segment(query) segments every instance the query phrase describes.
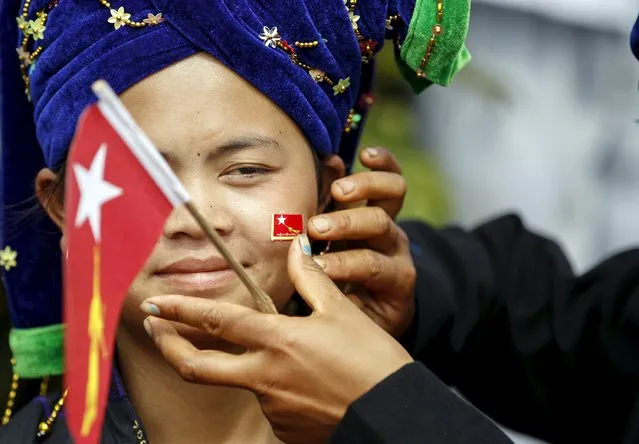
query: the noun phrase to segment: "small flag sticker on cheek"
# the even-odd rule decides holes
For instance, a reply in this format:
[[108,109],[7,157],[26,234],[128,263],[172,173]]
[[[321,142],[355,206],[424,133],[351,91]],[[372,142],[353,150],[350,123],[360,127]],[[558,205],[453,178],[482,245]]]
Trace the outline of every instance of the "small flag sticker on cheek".
[[301,214],[281,213],[273,214],[271,232],[271,241],[292,240],[296,238],[296,236],[304,232],[304,216]]

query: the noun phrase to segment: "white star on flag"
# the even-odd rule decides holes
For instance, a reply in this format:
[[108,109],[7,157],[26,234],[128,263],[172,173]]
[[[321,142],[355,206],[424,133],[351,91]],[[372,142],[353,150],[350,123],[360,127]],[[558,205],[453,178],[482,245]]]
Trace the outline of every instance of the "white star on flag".
[[285,225],[286,219],[283,215],[279,215],[281,216],[277,218],[279,224],[284,225]]
[[89,170],[77,163],[72,166],[78,183],[80,195],[80,200],[75,220],[75,226],[79,228],[88,219],[95,242],[100,242],[101,212],[101,207],[106,203],[118,197],[123,193],[122,189],[104,180],[104,174],[107,150],[106,144],[102,144],[93,159]]

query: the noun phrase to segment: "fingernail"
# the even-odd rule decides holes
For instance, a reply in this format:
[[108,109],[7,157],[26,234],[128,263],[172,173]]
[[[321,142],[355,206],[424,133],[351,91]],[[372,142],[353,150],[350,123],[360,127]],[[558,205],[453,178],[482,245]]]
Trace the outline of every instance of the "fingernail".
[[140,309],[145,313],[152,315],[159,316],[161,312],[158,306],[149,302],[144,302],[140,305]]
[[314,261],[323,269],[325,269],[327,265],[326,261],[318,257],[313,257]]
[[378,149],[374,148],[367,148],[366,151],[369,157],[374,157],[378,156],[379,152]]
[[307,235],[302,233],[299,237],[299,239],[300,245],[304,254],[308,256],[312,256],[312,252],[309,240]]
[[151,325],[149,319],[150,318],[145,318],[145,319],[143,322],[144,329],[146,330],[147,334],[151,337],[153,337],[152,332]]
[[332,228],[332,224],[330,220],[325,217],[316,217],[312,219],[312,222],[314,226],[319,233],[324,233],[328,231]]
[[355,183],[354,185],[353,181],[346,179],[348,180],[343,180],[336,182],[344,194],[348,194],[352,192],[355,188]]

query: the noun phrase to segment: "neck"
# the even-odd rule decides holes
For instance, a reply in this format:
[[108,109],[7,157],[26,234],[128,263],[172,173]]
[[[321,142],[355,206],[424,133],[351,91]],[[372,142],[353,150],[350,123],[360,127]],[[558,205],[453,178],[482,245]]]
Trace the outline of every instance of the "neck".
[[128,394],[143,424],[149,440],[152,444],[173,443],[200,443],[205,442],[270,444],[279,442],[275,437],[254,395],[250,392],[244,390],[187,383],[171,368],[157,351],[150,340],[146,343],[140,343],[138,337],[134,338],[122,328],[118,335],[119,368]]

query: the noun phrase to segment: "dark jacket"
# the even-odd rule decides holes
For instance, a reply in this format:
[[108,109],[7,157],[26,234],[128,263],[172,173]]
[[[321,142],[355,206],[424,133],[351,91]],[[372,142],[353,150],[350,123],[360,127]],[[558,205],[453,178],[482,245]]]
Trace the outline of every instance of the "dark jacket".
[[418,273],[416,290],[417,316],[404,342],[414,356],[447,384],[455,387],[470,401],[500,423],[554,444],[570,443],[639,444],[639,249],[629,250],[609,258],[581,276],[576,276],[560,247],[555,242],[527,230],[518,217],[510,215],[491,221],[470,232],[457,228],[435,230],[421,223],[407,223],[403,226],[413,244],[413,253]]
[[[417,443],[432,444],[511,444],[510,440],[484,416],[450,390],[420,363],[415,363],[405,367],[389,377],[355,403],[350,409],[329,444],[409,444]],[[46,419],[60,396],[50,396],[45,398],[39,397],[20,410],[6,427],[0,427],[0,444],[73,444],[63,416],[53,423],[52,431],[43,439],[37,439],[38,424]],[[142,424],[126,394],[112,390],[109,400],[102,437],[102,444],[148,444]]]

